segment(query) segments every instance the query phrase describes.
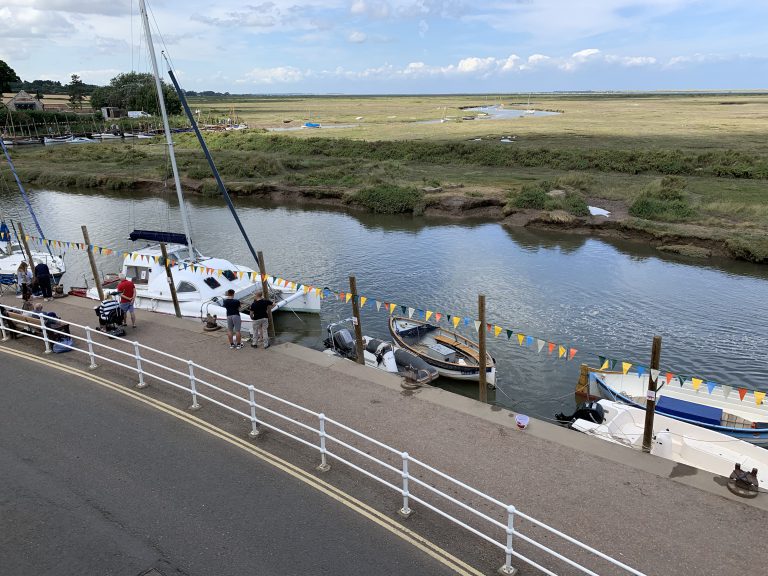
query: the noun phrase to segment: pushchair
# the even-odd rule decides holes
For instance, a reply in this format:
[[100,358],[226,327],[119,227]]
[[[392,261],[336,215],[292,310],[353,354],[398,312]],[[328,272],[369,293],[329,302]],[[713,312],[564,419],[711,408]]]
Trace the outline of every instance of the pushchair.
[[105,332],[111,337],[124,337],[126,333],[123,327],[125,317],[124,313],[120,308],[119,304],[115,299],[111,298],[103,301],[94,309],[96,314],[99,319],[99,330]]

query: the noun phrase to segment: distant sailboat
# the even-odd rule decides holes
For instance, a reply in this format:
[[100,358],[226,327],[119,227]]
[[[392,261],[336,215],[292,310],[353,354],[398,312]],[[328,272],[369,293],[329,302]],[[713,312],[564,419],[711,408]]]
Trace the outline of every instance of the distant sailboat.
[[531,93],[529,93],[527,108],[524,112],[529,115],[535,114],[536,110],[531,108]]

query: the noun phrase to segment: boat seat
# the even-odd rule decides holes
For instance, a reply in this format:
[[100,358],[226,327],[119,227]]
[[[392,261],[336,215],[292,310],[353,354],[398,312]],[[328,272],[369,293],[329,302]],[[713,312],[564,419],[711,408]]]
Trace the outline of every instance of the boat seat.
[[434,336],[435,339],[438,343],[452,347],[460,351],[464,354],[473,359],[479,363],[479,352],[463,344],[452,338],[439,334]]

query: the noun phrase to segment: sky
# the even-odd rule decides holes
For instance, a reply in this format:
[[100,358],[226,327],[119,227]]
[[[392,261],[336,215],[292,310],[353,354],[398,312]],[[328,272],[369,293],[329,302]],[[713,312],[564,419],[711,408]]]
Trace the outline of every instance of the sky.
[[[161,37],[183,87],[188,90],[262,94],[288,93],[345,94],[492,93],[604,90],[707,90],[768,88],[768,0],[406,0],[148,0],[157,47]],[[87,83],[104,84],[120,72],[151,71],[138,13],[138,0],[1,0],[0,5],[0,60],[6,61],[23,80],[50,79],[67,83],[74,73]]]

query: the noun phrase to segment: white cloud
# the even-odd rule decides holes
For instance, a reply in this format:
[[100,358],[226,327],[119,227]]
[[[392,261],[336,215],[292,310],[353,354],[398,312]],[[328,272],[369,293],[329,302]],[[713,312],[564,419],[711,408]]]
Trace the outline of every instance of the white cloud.
[[426,35],[429,30],[429,25],[426,20],[421,19],[418,24],[418,28],[419,36],[422,37],[422,38],[426,36]]
[[576,52],[572,54],[572,58],[576,60],[585,60],[600,53],[600,49],[589,48],[591,49],[586,49]]
[[282,83],[294,83],[302,81],[307,74],[297,68],[289,66],[284,67],[264,68],[255,68],[245,73],[242,78],[235,81],[240,84],[245,83],[260,84],[264,84],[268,85]]
[[348,38],[350,42],[355,43],[363,43],[367,40],[367,36],[365,33],[358,31],[354,31],[350,33]]
[[497,66],[497,60],[492,57],[483,58],[471,57],[460,60],[456,68],[461,73],[475,73],[486,74]]

